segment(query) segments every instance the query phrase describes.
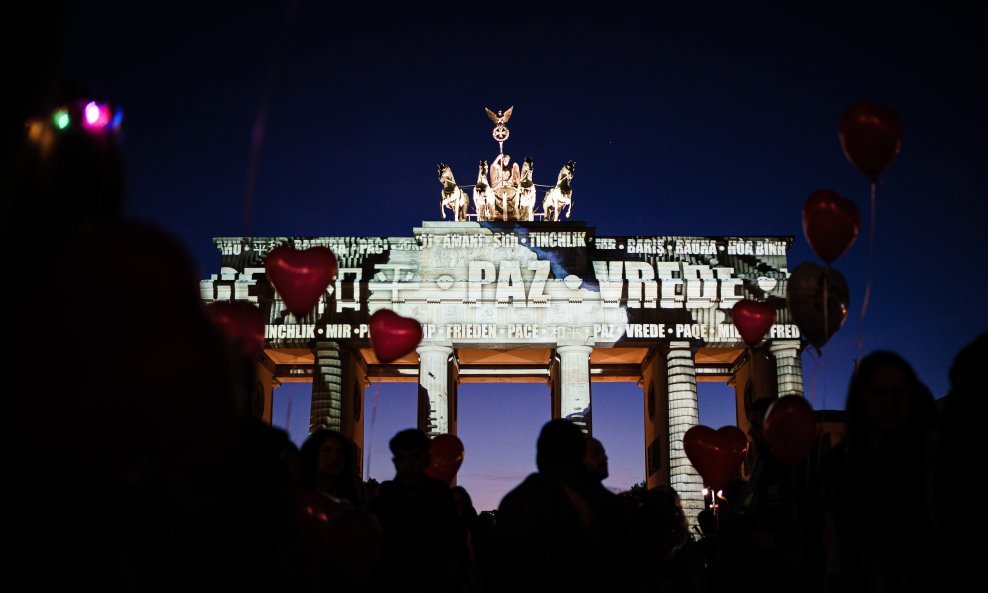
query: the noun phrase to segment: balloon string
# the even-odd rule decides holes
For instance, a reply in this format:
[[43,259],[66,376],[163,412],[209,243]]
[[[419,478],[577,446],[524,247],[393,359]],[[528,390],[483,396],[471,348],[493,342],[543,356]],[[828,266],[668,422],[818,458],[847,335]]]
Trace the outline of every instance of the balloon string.
[[284,22],[275,43],[274,54],[267,73],[267,85],[258,108],[253,126],[252,126],[244,195],[243,212],[244,236],[250,236],[254,191],[269,108],[277,81],[285,45],[290,36],[290,32],[295,16],[299,0],[295,0],[288,5]]
[[289,394],[288,399],[286,412],[285,419],[285,430],[291,433],[291,417],[293,397]]
[[[823,331],[822,335],[826,337],[830,335],[829,328],[829,306],[828,302],[829,298],[829,278],[830,264],[828,263],[825,269],[823,279]],[[819,354],[819,349],[816,350]]]
[[720,587],[721,561],[721,548],[720,517],[719,509],[715,506],[714,510],[715,520],[715,570],[714,581],[718,590]]
[[370,479],[371,461],[373,446],[373,436],[379,397],[379,385],[375,384],[374,388],[372,410],[369,435],[368,438],[370,445],[367,449],[367,466],[365,475]]
[[813,364],[811,381],[810,392],[810,399],[811,405],[815,405],[815,395],[818,371],[819,361],[819,356],[817,352],[813,356]]
[[876,223],[876,210],[877,178],[873,178],[871,182],[870,193],[869,245],[868,250],[867,273],[866,285],[862,305],[860,316],[860,324],[858,344],[859,354],[863,349],[863,336],[865,319],[870,299],[870,295],[872,286],[872,275],[874,255],[874,243]]
[[796,534],[795,541],[796,552],[795,569],[797,574],[802,574],[802,565],[804,561],[804,544],[806,524],[806,506],[804,502],[804,498],[806,494],[809,477],[808,470],[810,463],[805,461],[802,465],[806,468],[803,473],[805,478],[802,481],[802,490],[800,487],[800,480],[798,474],[794,471],[791,475],[791,483],[793,495],[793,512],[792,516],[794,532]]

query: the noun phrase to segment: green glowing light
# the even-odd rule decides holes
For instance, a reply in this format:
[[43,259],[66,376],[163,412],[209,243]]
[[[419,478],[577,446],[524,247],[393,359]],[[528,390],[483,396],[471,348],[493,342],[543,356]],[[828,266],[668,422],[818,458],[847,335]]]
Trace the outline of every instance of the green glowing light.
[[70,118],[68,113],[64,110],[58,110],[54,115],[54,123],[58,129],[63,130],[69,126],[70,122]]

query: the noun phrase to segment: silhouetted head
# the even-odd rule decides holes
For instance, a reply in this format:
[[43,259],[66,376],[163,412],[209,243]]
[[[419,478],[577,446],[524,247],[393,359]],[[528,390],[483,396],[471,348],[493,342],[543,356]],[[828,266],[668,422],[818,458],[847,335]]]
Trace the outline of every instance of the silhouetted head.
[[717,530],[717,518],[712,509],[703,509],[698,515],[698,523],[702,532],[705,537],[716,534]]
[[430,463],[429,449],[430,445],[430,439],[423,431],[416,429],[407,429],[399,432],[390,440],[389,447],[393,455],[393,461],[396,472],[395,479],[401,481],[415,481],[420,480],[426,476],[426,470]]
[[955,357],[949,372],[950,387],[950,396],[965,397],[974,396],[978,390],[984,390],[980,366],[988,357],[988,333],[983,333],[963,348]]
[[909,363],[897,354],[885,351],[875,351],[861,360],[851,378],[846,404],[849,444],[858,445],[868,434],[899,434],[920,437],[933,427],[937,413],[932,395],[926,386],[921,383]]
[[543,426],[537,441],[537,466],[540,472],[552,476],[567,478],[574,478],[583,472],[583,460],[586,450],[586,437],[580,428],[570,421],[560,419],[550,421]]
[[683,543],[689,538],[688,525],[678,494],[672,486],[659,486],[651,489],[628,493],[627,497],[634,501],[631,512],[633,520],[633,530],[639,534],[648,554],[653,554],[661,559],[666,558],[670,552]]
[[590,475],[595,479],[602,482],[609,476],[608,465],[608,459],[603,444],[597,439],[589,436],[586,440],[585,454],[583,461],[585,467]]
[[778,398],[774,396],[769,397],[763,397],[756,400],[751,404],[749,411],[749,420],[750,424],[749,433],[752,441],[757,446],[764,445],[763,423],[768,410],[771,406]]
[[345,479],[350,479],[358,474],[355,447],[346,437],[336,430],[326,429],[319,429],[310,434],[300,449],[300,471],[299,488],[305,490],[315,489],[320,481],[328,481],[340,483]]

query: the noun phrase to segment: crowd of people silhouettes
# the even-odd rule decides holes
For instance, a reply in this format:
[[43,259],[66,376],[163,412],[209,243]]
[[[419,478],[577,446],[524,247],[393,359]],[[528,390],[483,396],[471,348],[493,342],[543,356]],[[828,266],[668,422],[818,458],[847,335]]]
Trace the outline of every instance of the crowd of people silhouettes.
[[[698,535],[691,533],[676,492],[667,485],[615,494],[601,484],[608,475],[605,446],[565,419],[548,422],[537,437],[536,471],[507,494],[496,512],[477,513],[466,490],[454,484],[462,442],[450,465],[432,467],[437,440],[416,429],[402,430],[390,442],[396,476],[374,490],[361,480],[355,445],[338,431],[318,429],[297,450],[286,434],[252,415],[253,366],[228,346],[203,312],[195,269],[182,247],[166,233],[125,217],[121,156],[111,137],[69,130],[55,142],[23,137],[21,123],[47,111],[36,106],[70,103],[81,95],[68,87],[48,101],[36,83],[26,86],[4,126],[13,133],[5,138],[3,221],[10,276],[18,285],[1,293],[17,348],[4,415],[3,563],[8,582],[34,583],[28,589],[307,591],[733,591],[986,591],[984,514],[961,501],[979,498],[977,468],[983,467],[980,427],[987,404],[977,366],[988,357],[988,334],[983,334],[958,354],[950,371],[951,392],[938,404],[904,359],[890,352],[875,352],[858,362],[847,395],[847,436],[836,448],[818,450],[797,467],[776,463],[758,431],[769,399],[754,402],[751,437],[757,456],[750,479],[732,482],[717,510],[700,513]],[[45,240],[23,244],[26,228]],[[444,436],[441,446],[457,448],[456,441]],[[33,56],[41,68],[50,56]],[[106,311],[102,318],[79,311]]]

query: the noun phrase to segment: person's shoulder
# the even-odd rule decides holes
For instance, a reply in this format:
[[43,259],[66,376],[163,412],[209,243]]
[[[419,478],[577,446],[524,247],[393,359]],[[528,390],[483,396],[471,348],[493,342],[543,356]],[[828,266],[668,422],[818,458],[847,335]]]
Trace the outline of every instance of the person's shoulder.
[[397,484],[392,480],[382,482],[378,485],[376,494],[373,499],[373,501],[385,500],[396,495],[399,489]]
[[506,500],[519,498],[532,490],[540,488],[542,484],[546,481],[544,477],[537,473],[533,473],[526,477],[523,481],[508,492],[502,500],[502,504]]
[[452,501],[452,494],[448,485],[442,481],[427,475],[422,484],[421,492],[427,496],[442,498],[448,498]]

